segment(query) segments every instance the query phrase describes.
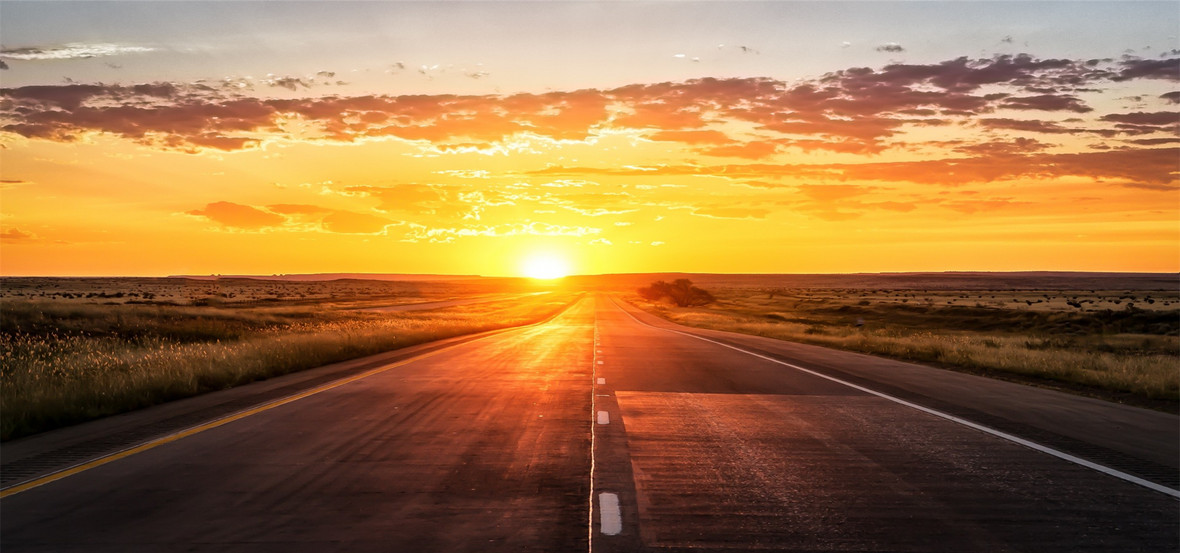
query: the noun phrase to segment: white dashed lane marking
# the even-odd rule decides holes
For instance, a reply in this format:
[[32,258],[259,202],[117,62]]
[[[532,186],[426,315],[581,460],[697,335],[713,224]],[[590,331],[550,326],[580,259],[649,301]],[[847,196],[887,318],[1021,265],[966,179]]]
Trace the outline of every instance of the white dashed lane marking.
[[622,529],[621,515],[619,507],[619,503],[617,494],[611,493],[600,493],[599,499],[601,518],[600,524],[601,532],[606,535],[616,535],[620,533]]
[[610,423],[610,417],[608,411],[598,411],[597,416],[597,423],[601,425],[606,425]]
[[597,378],[597,384],[600,385],[605,385],[606,383],[606,379],[604,378]]

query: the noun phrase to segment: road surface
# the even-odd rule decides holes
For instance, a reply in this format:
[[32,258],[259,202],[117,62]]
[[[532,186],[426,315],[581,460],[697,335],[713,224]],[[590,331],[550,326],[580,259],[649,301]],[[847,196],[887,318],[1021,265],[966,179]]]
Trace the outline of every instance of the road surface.
[[[1174,551],[1180,543],[1180,503],[1176,498],[1178,417],[876,358],[748,337],[686,329],[651,319],[604,296],[589,296],[548,323],[439,344],[278,379],[5,444],[1,473],[9,474],[0,504],[0,545],[4,551],[554,551],[1079,551]],[[245,405],[253,393],[267,403],[209,423],[193,422],[193,415],[224,416],[229,405]],[[1040,450],[996,435],[1018,431],[1034,436]],[[976,416],[991,433],[949,419]],[[51,472],[79,462],[76,472],[60,478]],[[1092,469],[1060,456],[1099,460]]]

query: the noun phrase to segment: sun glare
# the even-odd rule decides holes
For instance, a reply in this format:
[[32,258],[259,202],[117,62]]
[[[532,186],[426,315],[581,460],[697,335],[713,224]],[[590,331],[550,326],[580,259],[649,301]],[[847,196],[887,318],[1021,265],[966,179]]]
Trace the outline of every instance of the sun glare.
[[525,276],[536,279],[542,279],[546,280],[560,278],[566,276],[569,272],[569,265],[565,260],[557,256],[545,253],[547,254],[534,254],[530,257],[526,258],[522,266],[522,271]]

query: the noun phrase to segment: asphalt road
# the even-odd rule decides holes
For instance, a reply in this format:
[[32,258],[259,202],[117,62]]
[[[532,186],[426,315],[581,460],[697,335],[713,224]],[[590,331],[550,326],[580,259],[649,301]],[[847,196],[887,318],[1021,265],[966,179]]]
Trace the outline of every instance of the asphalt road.
[[[1013,432],[1022,431],[1057,450],[1097,461],[1112,472],[1175,488],[1178,417],[907,364],[721,333],[695,332],[630,313],[609,298],[590,296],[548,323],[338,368],[341,380],[295,375],[224,393],[243,395],[308,381],[298,399],[264,406],[179,437],[149,443],[145,449],[17,493],[13,477],[0,501],[0,546],[6,552],[33,551],[738,551],[1163,551],[1180,550],[1180,503],[1177,498],[865,391],[870,389]],[[5,444],[1,473],[80,445],[116,423],[103,421]],[[172,405],[125,416],[117,427],[158,426]],[[190,410],[218,401],[213,394],[189,402]],[[40,475],[64,467],[41,461]],[[834,382],[826,374],[866,389]]]

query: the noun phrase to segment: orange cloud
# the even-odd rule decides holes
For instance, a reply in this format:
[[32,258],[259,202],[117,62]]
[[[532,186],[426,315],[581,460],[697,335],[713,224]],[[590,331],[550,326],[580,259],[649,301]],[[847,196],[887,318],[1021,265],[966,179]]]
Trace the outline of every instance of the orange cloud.
[[321,215],[331,213],[331,209],[313,205],[299,204],[274,204],[266,206],[267,210],[271,212],[286,215]]
[[1179,178],[1176,160],[1180,155],[1180,148],[1144,148],[1062,154],[1039,154],[1003,157],[1003,164],[991,157],[951,158],[923,161],[821,164],[680,165],[622,168],[578,167],[552,166],[527,174],[582,176],[598,174],[627,176],[682,175],[702,175],[737,178],[793,177],[832,181],[862,180],[866,181],[907,182],[949,186],[1024,178],[1054,178],[1077,176],[1099,179],[1117,179],[1143,183],[1172,184]]
[[220,201],[208,204],[205,208],[186,212],[186,214],[205,218],[227,227],[245,230],[258,230],[270,228],[279,228],[290,231],[319,231],[346,234],[374,234],[383,232],[387,226],[398,222],[378,215],[348,211],[307,204],[272,204],[263,209],[226,201]]
[[725,219],[763,219],[771,212],[767,209],[740,207],[719,206],[695,207],[691,214],[705,217]]
[[345,188],[345,192],[357,193],[374,198],[378,200],[377,208],[383,211],[411,211],[428,210],[438,207],[445,198],[444,194],[438,189],[432,186],[419,184],[403,184],[385,187],[369,186],[353,186]]
[[359,234],[371,234],[383,232],[387,226],[395,222],[375,215],[342,211],[335,211],[325,216],[322,220],[323,227],[325,231],[336,233]]
[[734,157],[748,159],[760,159],[771,156],[778,151],[779,145],[777,141],[751,141],[746,143],[696,149],[696,151],[703,154],[718,157]]
[[191,210],[185,213],[191,215],[206,218],[223,226],[250,230],[254,230],[281,225],[287,221],[283,216],[246,205],[222,201],[207,204],[204,209]]
[[679,142],[692,145],[705,144],[711,145],[728,144],[736,142],[724,133],[716,130],[667,130],[654,133],[647,136],[649,140]]
[[0,231],[0,241],[9,242],[22,242],[36,239],[35,235],[31,233],[23,231],[14,227]]

